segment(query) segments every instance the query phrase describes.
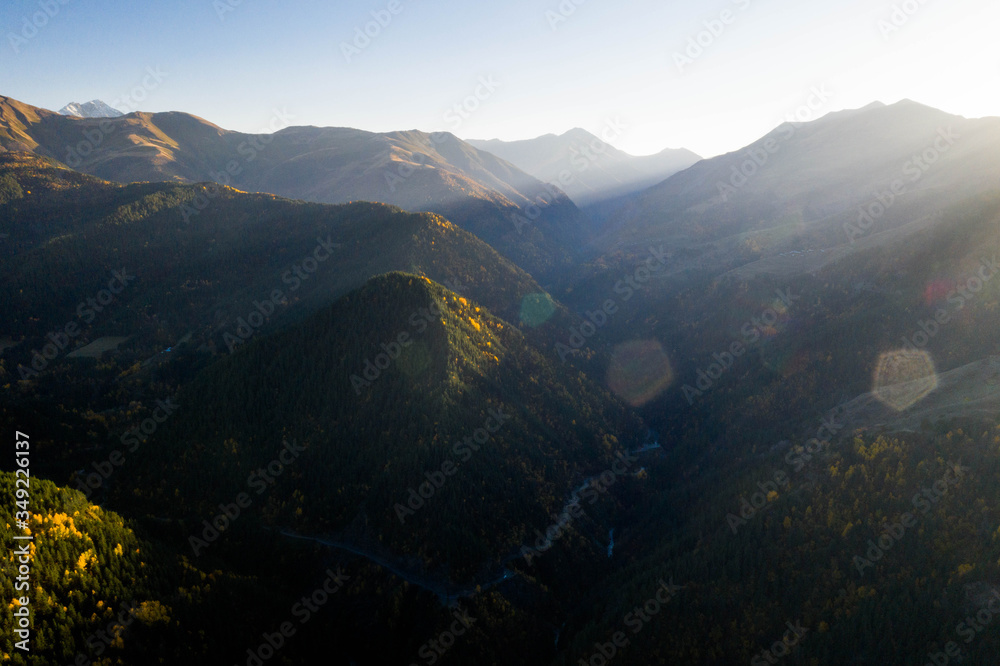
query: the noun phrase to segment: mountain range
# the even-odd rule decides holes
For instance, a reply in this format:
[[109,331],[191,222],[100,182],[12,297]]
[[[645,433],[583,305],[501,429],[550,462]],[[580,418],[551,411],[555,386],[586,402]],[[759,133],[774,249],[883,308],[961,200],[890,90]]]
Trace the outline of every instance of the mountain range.
[[918,230],[934,212],[995,187],[1000,170],[1000,118],[966,119],[907,100],[888,106],[877,102],[861,109],[832,113],[807,124],[786,123],[743,149],[706,160],[647,190],[616,212],[617,227],[605,240],[605,246],[641,245],[654,239],[684,246],[691,255],[723,251],[731,256],[718,264],[732,265],[792,251],[840,247],[845,251],[888,230]]
[[566,265],[575,251],[584,246],[591,233],[586,219],[562,190],[542,182],[495,156],[478,150],[449,133],[397,132],[380,134],[347,128],[292,127],[288,118],[274,115],[271,134],[254,135],[228,131],[186,113],[134,113],[118,118],[86,119],[64,116],[0,96],[0,150],[33,152],[59,161],[79,171],[111,181],[215,182],[251,192],[264,192],[321,203],[343,203],[360,200],[385,202],[408,210],[438,212],[484,240],[506,256],[543,278],[555,268]]
[[[579,131],[512,144],[465,142],[452,135],[288,126],[267,135],[236,134],[182,112],[81,120],[0,97],[0,428],[31,434],[38,588],[39,665],[99,658],[93,637],[107,628],[102,656],[140,664],[151,656],[179,663],[254,663],[260,646],[325,583],[324,602],[280,649],[287,663],[422,663],[532,664],[924,663],[959,643],[969,663],[993,663],[1000,639],[968,625],[1000,591],[1000,423],[1000,258],[1000,118],[967,119],[909,101],[832,113],[810,123],[785,123],[744,148],[705,160],[674,153],[644,172],[631,157],[613,151],[561,183],[555,170],[601,139]],[[14,513],[13,475],[1,473],[2,507]],[[129,606],[139,608],[127,630],[107,626]]]
[[[528,140],[516,141],[484,140],[468,140],[470,144],[508,161],[540,180],[558,185],[581,207],[587,206],[638,192],[665,180],[672,175],[689,167],[702,158],[687,149],[666,149],[654,155],[635,157],[615,148],[605,140],[583,129],[575,128],[561,135],[549,134]],[[612,121],[602,133],[610,138],[620,135],[624,129]]]
[[[239,318],[254,310],[254,301],[270,303],[273,311],[257,329],[305,315],[358,287],[374,275],[397,270],[426,275],[473,298],[517,324],[533,299],[552,304],[543,318],[532,317],[532,326],[541,330],[567,315],[529,275],[474,236],[435,214],[409,214],[385,204],[357,203],[338,206],[315,204],[221,188],[204,214],[185,220],[184,211],[210,190],[205,184],[143,183],[123,186],[87,176],[35,155],[0,152],[0,228],[5,236],[0,255],[11,312],[0,337],[27,341],[18,351],[30,354],[32,344],[77,311],[76,304],[101,288],[113,271],[125,268],[136,277],[127,290],[128,301],[109,315],[96,319],[97,332],[131,336],[136,349],[153,350],[194,331],[194,346],[227,349],[223,333],[235,330]],[[253,267],[249,275],[240,274],[239,267]],[[273,297],[274,289],[283,291],[280,300]]]

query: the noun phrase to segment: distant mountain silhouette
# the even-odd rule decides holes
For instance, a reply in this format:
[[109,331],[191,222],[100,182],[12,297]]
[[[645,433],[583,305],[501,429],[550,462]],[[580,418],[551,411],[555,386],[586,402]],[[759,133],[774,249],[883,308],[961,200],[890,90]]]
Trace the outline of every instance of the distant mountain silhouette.
[[614,216],[617,226],[603,242],[604,247],[642,246],[654,239],[713,252],[716,258],[705,262],[699,253],[685,252],[695,264],[710,266],[713,260],[733,266],[750,258],[809,247],[849,245],[929,216],[980,193],[992,190],[1000,178],[1000,118],[967,119],[906,100],[888,106],[877,102],[860,109],[837,112],[805,124],[785,123],[747,147],[701,162],[629,200]]
[[[493,155],[480,151],[449,133],[430,134],[414,131],[381,134],[346,128],[288,127],[272,134],[256,135],[228,131],[200,118],[184,113],[132,113],[119,118],[87,119],[61,115],[0,96],[0,149],[30,151],[55,159],[79,171],[117,182],[157,181],[188,182],[214,181],[240,189],[323,203],[343,203],[362,200],[383,202],[409,210],[438,212],[478,236],[533,274],[543,276],[568,262],[576,248],[582,247],[589,234],[585,218],[561,190],[546,184]],[[277,128],[288,123],[276,115],[272,126]]]
[[636,157],[619,150],[595,135],[577,127],[561,135],[549,134],[532,139],[519,141],[481,140],[467,140],[470,144],[508,161],[541,180],[559,185],[579,206],[586,206],[643,190],[698,162],[701,158],[691,151],[684,149],[667,149],[655,155]]

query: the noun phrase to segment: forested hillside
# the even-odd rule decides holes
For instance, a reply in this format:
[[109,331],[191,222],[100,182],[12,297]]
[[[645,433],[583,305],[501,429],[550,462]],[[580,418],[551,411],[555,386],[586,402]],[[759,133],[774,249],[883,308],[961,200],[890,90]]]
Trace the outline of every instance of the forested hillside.
[[[132,113],[118,118],[82,118],[64,116],[0,95],[0,152],[29,152],[99,178],[122,183],[141,181],[184,183],[210,182],[229,187],[320,203],[339,204],[355,201],[379,201],[415,212],[428,211],[441,214],[498,250],[502,255],[540,277],[553,277],[585,246],[590,234],[587,219],[557,186],[543,183],[502,159],[471,146],[449,132],[428,133],[416,131],[377,133],[348,128],[290,127],[294,117],[278,111],[260,134],[227,131],[201,118],[185,113]],[[185,219],[202,213],[202,201],[186,201]]]
[[[219,503],[247,489],[247,475],[281,456],[288,471],[276,478],[256,519],[300,533],[341,536],[342,541],[377,545],[444,578],[464,582],[485,571],[497,571],[530,540],[534,529],[544,530],[585,477],[601,474],[645,437],[639,421],[604,389],[582,374],[553,363],[532,347],[518,330],[473,302],[419,276],[394,273],[372,279],[362,288],[291,329],[251,345],[209,369],[178,396],[185,415],[160,429],[115,486],[118,502],[188,518],[210,513]],[[639,470],[633,462],[621,475],[630,477]],[[220,412],[234,415],[224,425],[218,421]]]

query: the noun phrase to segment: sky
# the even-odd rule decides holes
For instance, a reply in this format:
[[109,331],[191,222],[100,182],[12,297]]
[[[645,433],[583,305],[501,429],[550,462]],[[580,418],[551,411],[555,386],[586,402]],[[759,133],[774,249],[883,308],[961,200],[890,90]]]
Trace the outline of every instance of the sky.
[[100,99],[126,111],[186,111],[233,131],[258,132],[293,125],[344,126],[373,131],[403,130],[450,131],[463,138],[518,140],[580,127],[603,136],[610,144],[638,156],[684,146],[706,157],[740,149],[793,115],[805,121],[838,110],[910,99],[965,117],[1000,116],[1000,4],[993,0],[911,0],[880,1],[722,0],[695,3],[670,0],[507,0],[497,3],[408,0],[346,0],[330,4],[313,0],[177,0],[143,3],[114,0],[4,0],[0,8],[0,94],[55,111],[68,103]]

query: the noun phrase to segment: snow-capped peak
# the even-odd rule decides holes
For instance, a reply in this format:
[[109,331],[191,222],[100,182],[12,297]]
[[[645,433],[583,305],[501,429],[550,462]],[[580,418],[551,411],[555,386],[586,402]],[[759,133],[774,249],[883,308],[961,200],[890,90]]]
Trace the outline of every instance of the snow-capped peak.
[[59,114],[84,118],[95,118],[118,117],[125,115],[125,114],[100,100],[93,100],[86,103],[71,103],[60,109]]

